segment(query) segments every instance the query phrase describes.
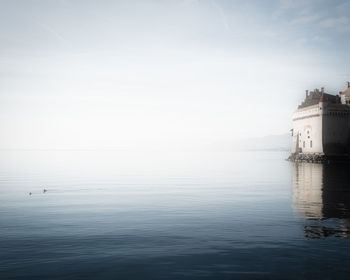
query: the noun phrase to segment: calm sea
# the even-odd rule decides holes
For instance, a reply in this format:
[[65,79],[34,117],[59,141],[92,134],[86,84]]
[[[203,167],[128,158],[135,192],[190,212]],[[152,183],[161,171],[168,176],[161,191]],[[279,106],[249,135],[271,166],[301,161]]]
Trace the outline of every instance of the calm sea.
[[0,279],[282,279],[350,279],[350,166],[343,164],[295,164],[285,161],[287,152],[200,152],[178,151],[168,152],[100,151],[0,151]]

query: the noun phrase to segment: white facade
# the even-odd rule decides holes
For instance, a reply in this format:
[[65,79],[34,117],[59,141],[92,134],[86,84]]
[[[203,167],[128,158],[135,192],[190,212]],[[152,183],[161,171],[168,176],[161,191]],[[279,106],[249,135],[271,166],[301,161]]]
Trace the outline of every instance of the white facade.
[[300,109],[298,109],[293,115],[293,127],[292,134],[293,138],[292,145],[292,153],[298,152],[307,153],[323,153],[322,138],[322,113],[321,106],[318,104]]

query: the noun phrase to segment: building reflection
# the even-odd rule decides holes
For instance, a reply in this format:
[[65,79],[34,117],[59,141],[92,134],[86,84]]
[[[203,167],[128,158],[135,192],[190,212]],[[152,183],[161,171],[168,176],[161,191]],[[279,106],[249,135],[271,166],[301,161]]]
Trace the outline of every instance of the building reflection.
[[315,224],[305,226],[305,233],[308,238],[320,238],[330,236],[334,236],[350,238],[350,179],[350,165],[342,163],[321,164],[305,163],[293,163],[292,169],[293,195],[293,210],[308,221],[314,220]]

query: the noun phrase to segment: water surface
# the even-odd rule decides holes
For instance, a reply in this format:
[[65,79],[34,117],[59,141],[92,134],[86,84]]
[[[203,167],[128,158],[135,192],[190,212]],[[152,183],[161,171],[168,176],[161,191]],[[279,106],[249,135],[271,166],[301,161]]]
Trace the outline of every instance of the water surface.
[[350,207],[349,166],[342,164],[294,164],[284,160],[288,154],[284,152],[202,152],[176,151],[162,155],[152,152],[116,151],[2,151],[0,162],[0,279],[347,279],[350,272]]

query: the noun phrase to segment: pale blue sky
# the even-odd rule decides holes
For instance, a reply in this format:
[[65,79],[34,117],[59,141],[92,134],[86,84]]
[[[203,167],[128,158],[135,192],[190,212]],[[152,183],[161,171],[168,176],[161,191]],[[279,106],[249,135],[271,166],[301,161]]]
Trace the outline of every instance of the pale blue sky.
[[5,148],[70,148],[167,146],[171,145],[188,146],[227,142],[241,138],[289,132],[291,114],[304,95],[304,90],[324,86],[332,93],[343,90],[345,80],[350,80],[349,57],[350,13],[350,1],[300,0],[240,1],[191,0],[163,1],[60,1],[0,0],[0,128],[1,132],[0,147]]

